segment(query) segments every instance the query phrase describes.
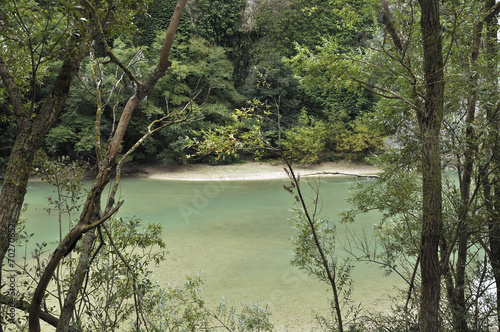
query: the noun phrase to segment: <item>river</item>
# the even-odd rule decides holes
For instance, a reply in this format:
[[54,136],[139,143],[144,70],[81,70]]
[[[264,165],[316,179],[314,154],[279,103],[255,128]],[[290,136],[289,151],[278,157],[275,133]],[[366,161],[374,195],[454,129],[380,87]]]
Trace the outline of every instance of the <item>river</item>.
[[[271,319],[277,329],[295,331],[309,330],[314,312],[328,316],[331,289],[290,264],[292,230],[290,226],[291,209],[294,203],[293,197],[282,188],[287,180],[200,182],[155,180],[138,178],[122,179],[120,194],[126,202],[118,214],[124,216],[141,218],[143,222],[160,223],[164,230],[163,234],[169,253],[165,262],[154,270],[154,276],[162,282],[181,283],[186,275],[201,275],[205,282],[203,297],[211,307],[215,308],[222,295],[229,305],[252,304],[256,299],[262,305],[266,305],[272,314]],[[361,303],[364,308],[386,310],[390,304],[389,295],[394,293],[394,286],[403,286],[402,281],[394,275],[385,277],[379,267],[364,263],[357,263],[352,275],[354,283],[353,304]],[[35,233],[34,242],[55,241],[59,234],[56,214],[47,215],[47,198],[53,190],[47,183],[32,182],[27,195],[28,210],[23,215],[28,233]],[[321,181],[321,216],[338,221],[338,213],[349,207],[345,200],[355,180],[350,178],[328,178]],[[338,241],[346,243],[348,233],[360,234],[364,231],[369,237],[373,237],[373,224],[378,222],[380,215],[376,213],[363,215],[353,224],[337,225]],[[303,179],[303,189],[307,196],[314,195]],[[340,247],[338,255],[346,255]]]

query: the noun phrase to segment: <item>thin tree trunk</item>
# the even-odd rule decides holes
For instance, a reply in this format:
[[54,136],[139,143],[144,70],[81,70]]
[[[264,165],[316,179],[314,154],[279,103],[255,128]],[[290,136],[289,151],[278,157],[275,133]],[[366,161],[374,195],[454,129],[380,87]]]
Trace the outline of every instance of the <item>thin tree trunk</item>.
[[312,233],[315,246],[319,253],[321,258],[321,264],[322,264],[331,288],[333,296],[334,309],[338,324],[338,332],[344,332],[343,323],[343,319],[340,304],[340,297],[338,293],[338,286],[336,276],[335,264],[329,262],[325,254],[316,230],[314,219],[310,214],[306,203],[301,191],[299,182],[289,161],[283,154],[282,157],[287,166],[286,171],[290,178],[297,193],[298,199],[302,205],[302,209]]
[[[458,214],[457,237],[458,242],[457,259],[455,269],[455,280],[454,285],[450,285],[451,289],[447,292],[452,312],[455,330],[458,332],[466,332],[470,331],[467,323],[467,310],[465,294],[465,283],[468,249],[468,243],[470,232],[468,221],[468,217],[470,202],[470,192],[472,180],[472,173],[476,148],[474,141],[474,128],[472,124],[475,118],[476,100],[476,95],[474,92],[468,104],[466,136],[466,146],[463,170],[459,173],[460,183],[461,203],[460,210]],[[444,269],[449,269],[446,263],[442,265]],[[445,254],[449,257],[449,252]],[[449,260],[447,257],[446,262]]]
[[[488,208],[489,226],[489,232],[488,237],[489,249],[488,251],[496,286],[496,294],[497,328],[500,329],[500,143],[499,126],[500,116],[498,107],[492,109],[491,107],[487,109],[487,118],[491,127],[489,131],[494,136],[490,138],[492,143],[491,152],[491,167],[492,171],[489,191],[491,194],[487,203]],[[497,68],[498,46],[498,31],[496,15],[490,15],[485,19],[486,29],[486,56],[488,64],[488,84],[491,88],[492,95],[498,93],[498,72]],[[498,4],[495,0],[485,0],[486,12],[498,11]]]
[[[494,276],[496,286],[496,298],[497,326],[500,330],[500,253],[500,183],[500,177],[497,170],[492,179],[493,185],[493,200],[492,208],[490,215],[490,224],[488,238],[489,236],[489,258],[491,263],[493,276]],[[495,162],[497,168],[500,167],[500,155],[497,154]],[[498,150],[500,147],[496,146]]]
[[68,292],[65,298],[61,314],[58,321],[56,331],[60,331],[64,332],[69,330],[71,319],[73,316],[76,305],[77,298],[88,271],[87,270],[92,257],[91,254],[92,248],[96,237],[95,232],[95,228],[85,234],[82,245],[79,261],[72,278]]
[[[468,242],[470,231],[468,224],[468,217],[471,195],[472,175],[477,148],[475,141],[475,132],[473,123],[475,122],[477,103],[477,93],[478,75],[474,74],[477,70],[477,63],[479,56],[482,37],[482,27],[485,25],[482,19],[474,25],[472,44],[471,47],[470,69],[471,75],[469,79],[469,83],[473,88],[467,102],[466,125],[465,139],[466,147],[464,152],[463,167],[459,166],[458,170],[461,199],[461,205],[458,215],[457,237],[458,242],[457,259],[455,270],[455,282],[449,285],[448,294],[448,298],[452,311],[454,326],[457,331],[468,332],[466,299],[465,298],[465,283],[468,247]],[[448,264],[446,262],[442,267],[446,269]]]
[[426,85],[425,90],[425,109],[417,113],[421,137],[422,172],[423,212],[421,243],[421,276],[422,280],[421,291],[420,322],[420,332],[438,331],[440,327],[439,318],[440,285],[441,275],[438,249],[442,232],[442,197],[440,139],[440,131],[443,114],[444,94],[444,78],[439,0],[419,0],[421,11],[421,26],[423,42],[424,76]]
[[422,153],[423,203],[423,213],[421,247],[421,276],[422,280],[421,291],[420,326],[420,332],[439,331],[439,311],[440,289],[440,263],[438,251],[442,228],[441,211],[442,204],[441,199],[441,174],[439,145],[438,141],[439,131],[434,128],[436,124],[434,126],[424,127],[421,133],[424,136],[422,144]]

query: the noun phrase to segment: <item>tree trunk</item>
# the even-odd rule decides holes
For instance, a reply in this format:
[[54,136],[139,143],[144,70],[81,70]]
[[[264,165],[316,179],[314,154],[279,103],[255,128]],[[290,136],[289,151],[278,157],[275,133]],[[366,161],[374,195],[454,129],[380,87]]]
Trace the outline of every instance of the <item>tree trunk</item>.
[[423,213],[421,243],[421,276],[422,280],[421,291],[420,322],[420,332],[438,331],[440,326],[439,317],[440,283],[441,276],[439,255],[438,251],[442,230],[442,202],[440,139],[440,131],[443,114],[444,94],[444,79],[439,0],[418,0],[422,11],[420,21],[423,43],[424,75],[426,85],[425,90],[425,108],[417,113],[421,137],[422,177],[423,207]]
[[[23,204],[32,163],[35,152],[41,140],[52,125],[60,112],[68,95],[71,82],[76,73],[80,63],[85,56],[87,48],[83,42],[72,55],[67,57],[61,67],[60,72],[48,96],[39,113],[32,117],[27,114],[24,109],[18,109],[14,111],[17,119],[17,135],[10,155],[0,196],[0,265],[3,266],[4,259],[9,246],[9,231],[14,232],[16,228]],[[6,86],[10,80],[9,95],[15,108],[16,100],[21,101],[13,83],[13,79],[0,59],[0,74]],[[3,285],[2,269],[0,269],[0,289]]]

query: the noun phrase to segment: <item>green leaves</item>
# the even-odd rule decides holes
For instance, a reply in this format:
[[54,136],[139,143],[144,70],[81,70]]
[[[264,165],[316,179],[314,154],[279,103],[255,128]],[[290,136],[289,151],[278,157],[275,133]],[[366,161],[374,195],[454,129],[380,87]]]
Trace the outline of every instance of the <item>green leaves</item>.
[[49,6],[47,3],[27,0],[21,1],[3,1],[0,5],[0,11],[9,17],[1,20],[8,20],[8,24],[3,23],[0,33],[0,55],[10,70],[10,74],[14,77],[16,83],[21,89],[28,91],[27,95],[33,96],[35,86],[40,85],[45,77],[49,74],[48,70],[51,62],[59,58],[66,48],[66,44],[72,32],[74,23],[71,18],[74,8],[69,7],[67,1],[61,0],[53,2],[53,6]]
[[189,147],[196,149],[197,153],[201,155],[215,154],[217,160],[221,159],[223,160],[235,155],[242,150],[250,150],[254,151],[270,147],[262,130],[262,117],[256,113],[256,107],[253,106],[247,109],[236,109],[232,117],[232,121],[227,125],[213,129],[203,130],[198,132],[194,131],[192,133],[193,138],[187,138]]
[[[273,325],[270,321],[270,314],[265,307],[256,302],[250,305],[244,305],[239,314],[236,307],[227,305],[224,296],[215,310],[210,309],[201,296],[204,280],[199,276],[188,276],[182,286],[172,285],[161,286],[157,284],[150,287],[144,299],[146,309],[144,314],[147,318],[148,326],[148,331],[162,332],[195,331],[215,331],[222,327],[230,331],[246,332],[273,331]],[[137,332],[143,330],[132,329]]]
[[259,6],[256,17],[256,30],[264,36],[263,43],[268,47],[287,57],[293,56],[296,52],[293,45],[297,43],[312,50],[322,44],[322,39],[331,37],[336,38],[344,50],[359,47],[371,33],[370,15],[365,1],[358,0],[354,1],[327,1],[317,0],[311,1],[294,0],[290,1],[266,1]]
[[289,130],[285,131],[285,138],[282,143],[285,155],[294,161],[297,161],[302,164],[311,164],[320,161],[324,153],[329,140],[330,140],[330,133],[328,125],[322,121],[309,116],[303,111],[299,124]]
[[228,48],[235,48],[239,47],[238,42],[240,41],[238,33],[241,16],[246,2],[242,0],[198,0],[195,7],[193,8],[194,14],[194,28],[195,34],[202,37],[211,43],[220,46]]

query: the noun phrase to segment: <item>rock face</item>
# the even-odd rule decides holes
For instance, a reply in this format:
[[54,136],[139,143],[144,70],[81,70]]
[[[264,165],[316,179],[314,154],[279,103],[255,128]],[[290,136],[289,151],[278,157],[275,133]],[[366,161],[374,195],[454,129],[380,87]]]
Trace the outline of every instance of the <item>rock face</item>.
[[253,24],[252,20],[254,12],[255,9],[261,0],[246,0],[246,4],[242,17],[242,23],[241,30],[245,32],[249,32],[253,30]]

